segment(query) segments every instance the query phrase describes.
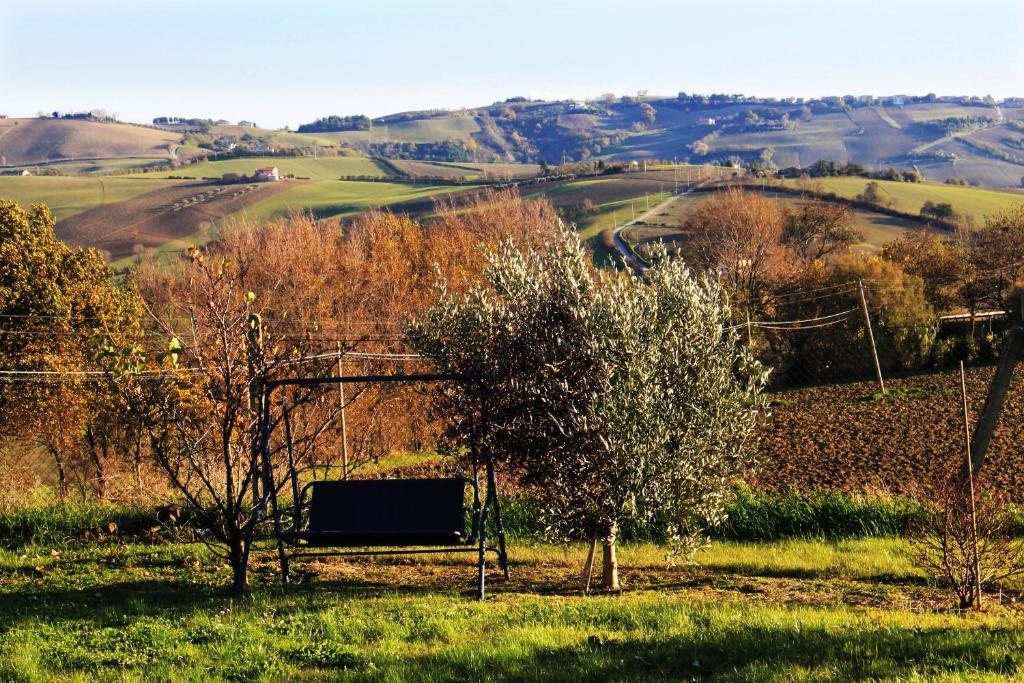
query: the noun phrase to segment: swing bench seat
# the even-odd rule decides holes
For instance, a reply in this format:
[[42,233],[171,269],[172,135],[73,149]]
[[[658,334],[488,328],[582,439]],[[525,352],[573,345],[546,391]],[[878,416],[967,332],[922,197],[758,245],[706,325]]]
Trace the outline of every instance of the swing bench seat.
[[467,486],[474,486],[474,482],[467,478],[337,480],[311,482],[303,492],[302,499],[308,494],[308,523],[300,530],[287,533],[290,543],[306,546],[347,548],[380,546],[395,547],[462,545],[467,543],[465,498]]

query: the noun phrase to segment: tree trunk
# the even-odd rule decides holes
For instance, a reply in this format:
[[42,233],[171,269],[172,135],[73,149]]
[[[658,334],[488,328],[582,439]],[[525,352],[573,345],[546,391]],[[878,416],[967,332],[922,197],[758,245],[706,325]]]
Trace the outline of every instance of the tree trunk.
[[142,438],[140,434],[134,441],[134,456],[133,460],[136,489],[137,494],[141,494],[143,490],[142,473]]
[[232,592],[237,595],[245,595],[248,591],[247,575],[248,553],[248,543],[241,539],[232,539],[229,544],[229,560],[232,571]]
[[618,572],[618,567],[616,553],[616,544],[617,524],[614,521],[607,526],[605,536],[603,540],[602,588],[609,590],[619,590],[620,586]]
[[59,498],[63,501],[67,498],[68,492],[68,484],[66,471],[63,460],[59,452],[56,448],[50,447],[48,449],[53,457],[56,465],[58,474]]
[[97,438],[95,433],[91,427],[86,429],[85,437],[94,466],[95,478],[95,483],[94,488],[98,498],[101,502],[106,500],[106,478],[107,446],[104,441],[102,444]]
[[592,577],[598,534],[596,528],[591,535],[589,550],[586,559],[581,576],[581,590],[588,593]]

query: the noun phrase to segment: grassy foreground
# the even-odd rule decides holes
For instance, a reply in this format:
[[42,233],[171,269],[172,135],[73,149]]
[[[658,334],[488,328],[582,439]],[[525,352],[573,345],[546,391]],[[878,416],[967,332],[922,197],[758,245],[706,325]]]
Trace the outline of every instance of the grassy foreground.
[[1017,678],[1024,662],[1024,629],[1011,607],[994,607],[983,616],[960,616],[943,611],[948,598],[925,581],[907,560],[898,539],[835,542],[793,540],[761,544],[715,543],[701,554],[699,566],[668,567],[655,546],[630,544],[621,550],[625,591],[617,595],[580,595],[575,585],[583,548],[516,543],[512,546],[513,578],[505,583],[493,571],[490,598],[482,604],[468,598],[473,571],[466,556],[312,561],[299,565],[299,584],[285,593],[276,585],[275,564],[263,556],[254,563],[252,597],[231,600],[221,592],[227,573],[202,545],[120,543],[109,539],[63,548],[31,546],[0,552],[0,680],[673,680],[709,677],[725,680],[996,680]]

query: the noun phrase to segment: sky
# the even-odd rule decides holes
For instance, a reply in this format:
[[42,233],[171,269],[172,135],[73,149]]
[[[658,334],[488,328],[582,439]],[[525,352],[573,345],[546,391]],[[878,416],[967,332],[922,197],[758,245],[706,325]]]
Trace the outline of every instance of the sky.
[[961,94],[1024,97],[1024,0],[865,0],[841,2],[822,0],[644,0],[518,0],[511,2],[448,0],[373,0],[320,2],[252,0],[230,3],[217,0],[0,0],[0,115],[33,116],[37,111],[106,109],[129,121],[148,121],[162,115],[253,120],[264,127],[294,126],[327,114],[376,116],[404,110],[477,106],[515,96],[558,99],[616,94],[737,93],[776,97],[857,94]]

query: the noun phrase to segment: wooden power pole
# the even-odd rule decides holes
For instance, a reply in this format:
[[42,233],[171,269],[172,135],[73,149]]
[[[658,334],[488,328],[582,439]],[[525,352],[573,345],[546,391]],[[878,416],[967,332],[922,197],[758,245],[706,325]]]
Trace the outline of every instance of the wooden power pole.
[[858,280],[859,291],[870,345],[875,367],[877,380],[878,380],[882,394],[884,395],[886,391],[878,355],[870,317],[862,280]]

